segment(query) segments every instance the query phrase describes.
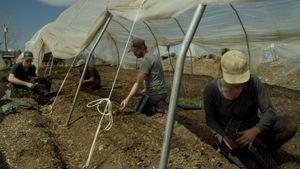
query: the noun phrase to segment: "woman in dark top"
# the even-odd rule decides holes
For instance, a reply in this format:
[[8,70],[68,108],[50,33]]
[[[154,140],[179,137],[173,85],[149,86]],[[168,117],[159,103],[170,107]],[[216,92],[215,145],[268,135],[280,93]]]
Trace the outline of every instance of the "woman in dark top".
[[[88,66],[83,79],[81,88],[84,89],[89,89],[96,90],[100,89],[101,85],[101,78],[96,68]],[[85,63],[86,63],[85,60],[79,60],[76,65],[76,67],[78,67],[81,74],[82,74]]]

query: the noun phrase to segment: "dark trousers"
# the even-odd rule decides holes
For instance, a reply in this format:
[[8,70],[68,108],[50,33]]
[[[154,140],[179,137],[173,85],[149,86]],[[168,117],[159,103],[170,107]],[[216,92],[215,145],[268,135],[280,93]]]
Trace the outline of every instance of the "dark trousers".
[[259,134],[258,137],[268,148],[270,151],[274,151],[280,148],[280,147],[294,136],[297,130],[297,125],[295,121],[290,117],[286,116],[277,116],[274,124],[271,129],[270,129]]
[[39,84],[41,86],[48,92],[49,92],[51,91],[52,79],[50,76],[46,76],[44,77],[40,77],[34,80],[34,82]]
[[[256,141],[258,142],[262,142],[265,149],[265,150],[271,154],[274,151],[278,149],[285,143],[291,139],[295,134],[297,130],[297,125],[293,119],[287,116],[277,116],[273,125],[269,130],[263,132],[258,135]],[[219,147],[219,148],[223,155],[224,155],[230,160],[236,164],[236,165],[242,169],[260,168],[262,167],[258,166],[257,161],[250,157],[249,153],[248,153],[240,149],[235,150],[231,150],[222,142]]]
[[81,89],[84,89],[82,90],[86,89],[97,90],[101,88],[100,80],[96,80],[92,82],[84,83],[82,84]]
[[35,83],[37,83],[34,88],[31,89],[24,86],[16,85],[11,85],[10,90],[11,88],[11,97],[19,98],[26,97],[32,98],[39,104],[43,104],[48,101],[48,99],[45,94],[47,93],[45,92],[50,92],[51,88],[52,80],[50,76],[45,76],[47,77],[40,77],[34,80]]
[[12,85],[10,88],[11,92],[11,97],[14,98],[23,98],[25,97],[32,98],[39,104],[44,103],[46,98],[45,95],[45,90],[42,86],[38,85],[31,89],[23,86],[16,85]]
[[160,103],[162,102],[163,104],[166,103],[167,93],[163,93],[165,94],[154,95],[150,95],[146,103],[141,112],[146,114],[147,115],[152,115],[154,114],[156,110],[156,106]]

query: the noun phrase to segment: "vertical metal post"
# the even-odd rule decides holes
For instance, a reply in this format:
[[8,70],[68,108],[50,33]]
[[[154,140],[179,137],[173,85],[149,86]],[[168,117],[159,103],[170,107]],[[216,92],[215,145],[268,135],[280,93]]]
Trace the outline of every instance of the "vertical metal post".
[[169,45],[167,46],[168,58],[169,62],[171,66],[173,73],[174,71],[174,67],[172,63],[170,52],[170,46]]
[[53,54],[51,53],[50,57],[51,56],[52,56],[50,68],[49,67],[50,71],[49,69],[49,74],[47,75],[51,75],[52,70],[53,66],[54,60],[55,59]]
[[156,37],[149,24],[145,21],[142,22],[147,26],[147,27],[151,33],[153,37],[155,40],[158,52],[158,55],[157,56],[160,61],[162,59],[160,58],[161,56],[158,42]]
[[177,59],[176,63],[176,67],[173,82],[172,89],[169,106],[168,113],[167,122],[165,130],[164,140],[161,154],[160,163],[160,169],[166,169],[168,160],[170,143],[171,138],[173,129],[175,112],[180,86],[182,72],[187,50],[188,50],[190,44],[196,31],[204,12],[206,5],[199,4],[196,10],[192,20],[189,27],[186,35],[185,35],[179,56]]
[[250,51],[249,40],[247,32],[241,19],[238,12],[235,7],[231,4],[229,4],[235,13],[237,17],[242,28],[245,35],[246,42],[249,59],[248,60],[249,66],[249,70],[251,67],[251,55]]
[[41,72],[39,70],[41,66],[41,60],[40,60],[42,55],[44,55],[44,44],[45,46],[44,42],[43,45],[41,45],[40,49],[37,51],[39,51],[37,59],[37,64],[36,75],[39,76],[39,72]]
[[5,23],[3,26],[3,30],[4,44],[4,50],[7,51],[8,51],[7,43],[7,39],[8,27]]
[[84,76],[85,73],[88,66],[88,64],[92,55],[92,54],[94,51],[96,47],[100,41],[112,18],[112,16],[110,13],[109,16],[106,21],[106,22],[101,31],[101,32],[98,37],[94,45],[89,53],[87,58],[86,63],[83,70],[79,83],[79,84],[76,91],[75,97],[74,97],[72,105],[69,113],[67,118],[66,125],[67,127],[69,124],[69,122],[77,100],[81,86]]
[[[191,61],[190,60],[191,68],[191,73],[193,76],[193,64],[192,57],[192,53],[189,47],[188,51],[189,50]],[[185,33],[182,27],[179,22],[175,17],[174,19],[181,30],[184,36],[185,36]]]

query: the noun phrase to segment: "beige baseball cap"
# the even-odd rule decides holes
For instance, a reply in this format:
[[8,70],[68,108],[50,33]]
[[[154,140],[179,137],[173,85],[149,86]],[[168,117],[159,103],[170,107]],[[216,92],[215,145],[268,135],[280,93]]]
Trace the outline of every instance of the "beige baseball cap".
[[237,50],[230,50],[223,55],[221,59],[221,66],[223,78],[226,83],[231,84],[240,84],[244,83],[248,81],[250,77],[250,73],[249,69],[245,55],[241,52]]

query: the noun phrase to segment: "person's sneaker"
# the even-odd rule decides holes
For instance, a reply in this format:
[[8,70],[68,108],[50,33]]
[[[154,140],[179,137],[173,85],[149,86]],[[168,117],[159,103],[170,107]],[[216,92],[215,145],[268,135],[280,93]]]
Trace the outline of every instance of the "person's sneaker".
[[51,103],[50,99],[46,98],[43,98],[39,100],[38,103],[40,105],[51,104]]
[[163,114],[167,114],[168,112],[166,109],[162,108],[156,108],[156,112],[159,113]]
[[45,97],[49,99],[51,99],[51,98],[56,96],[57,94],[57,92],[53,92],[45,94]]

